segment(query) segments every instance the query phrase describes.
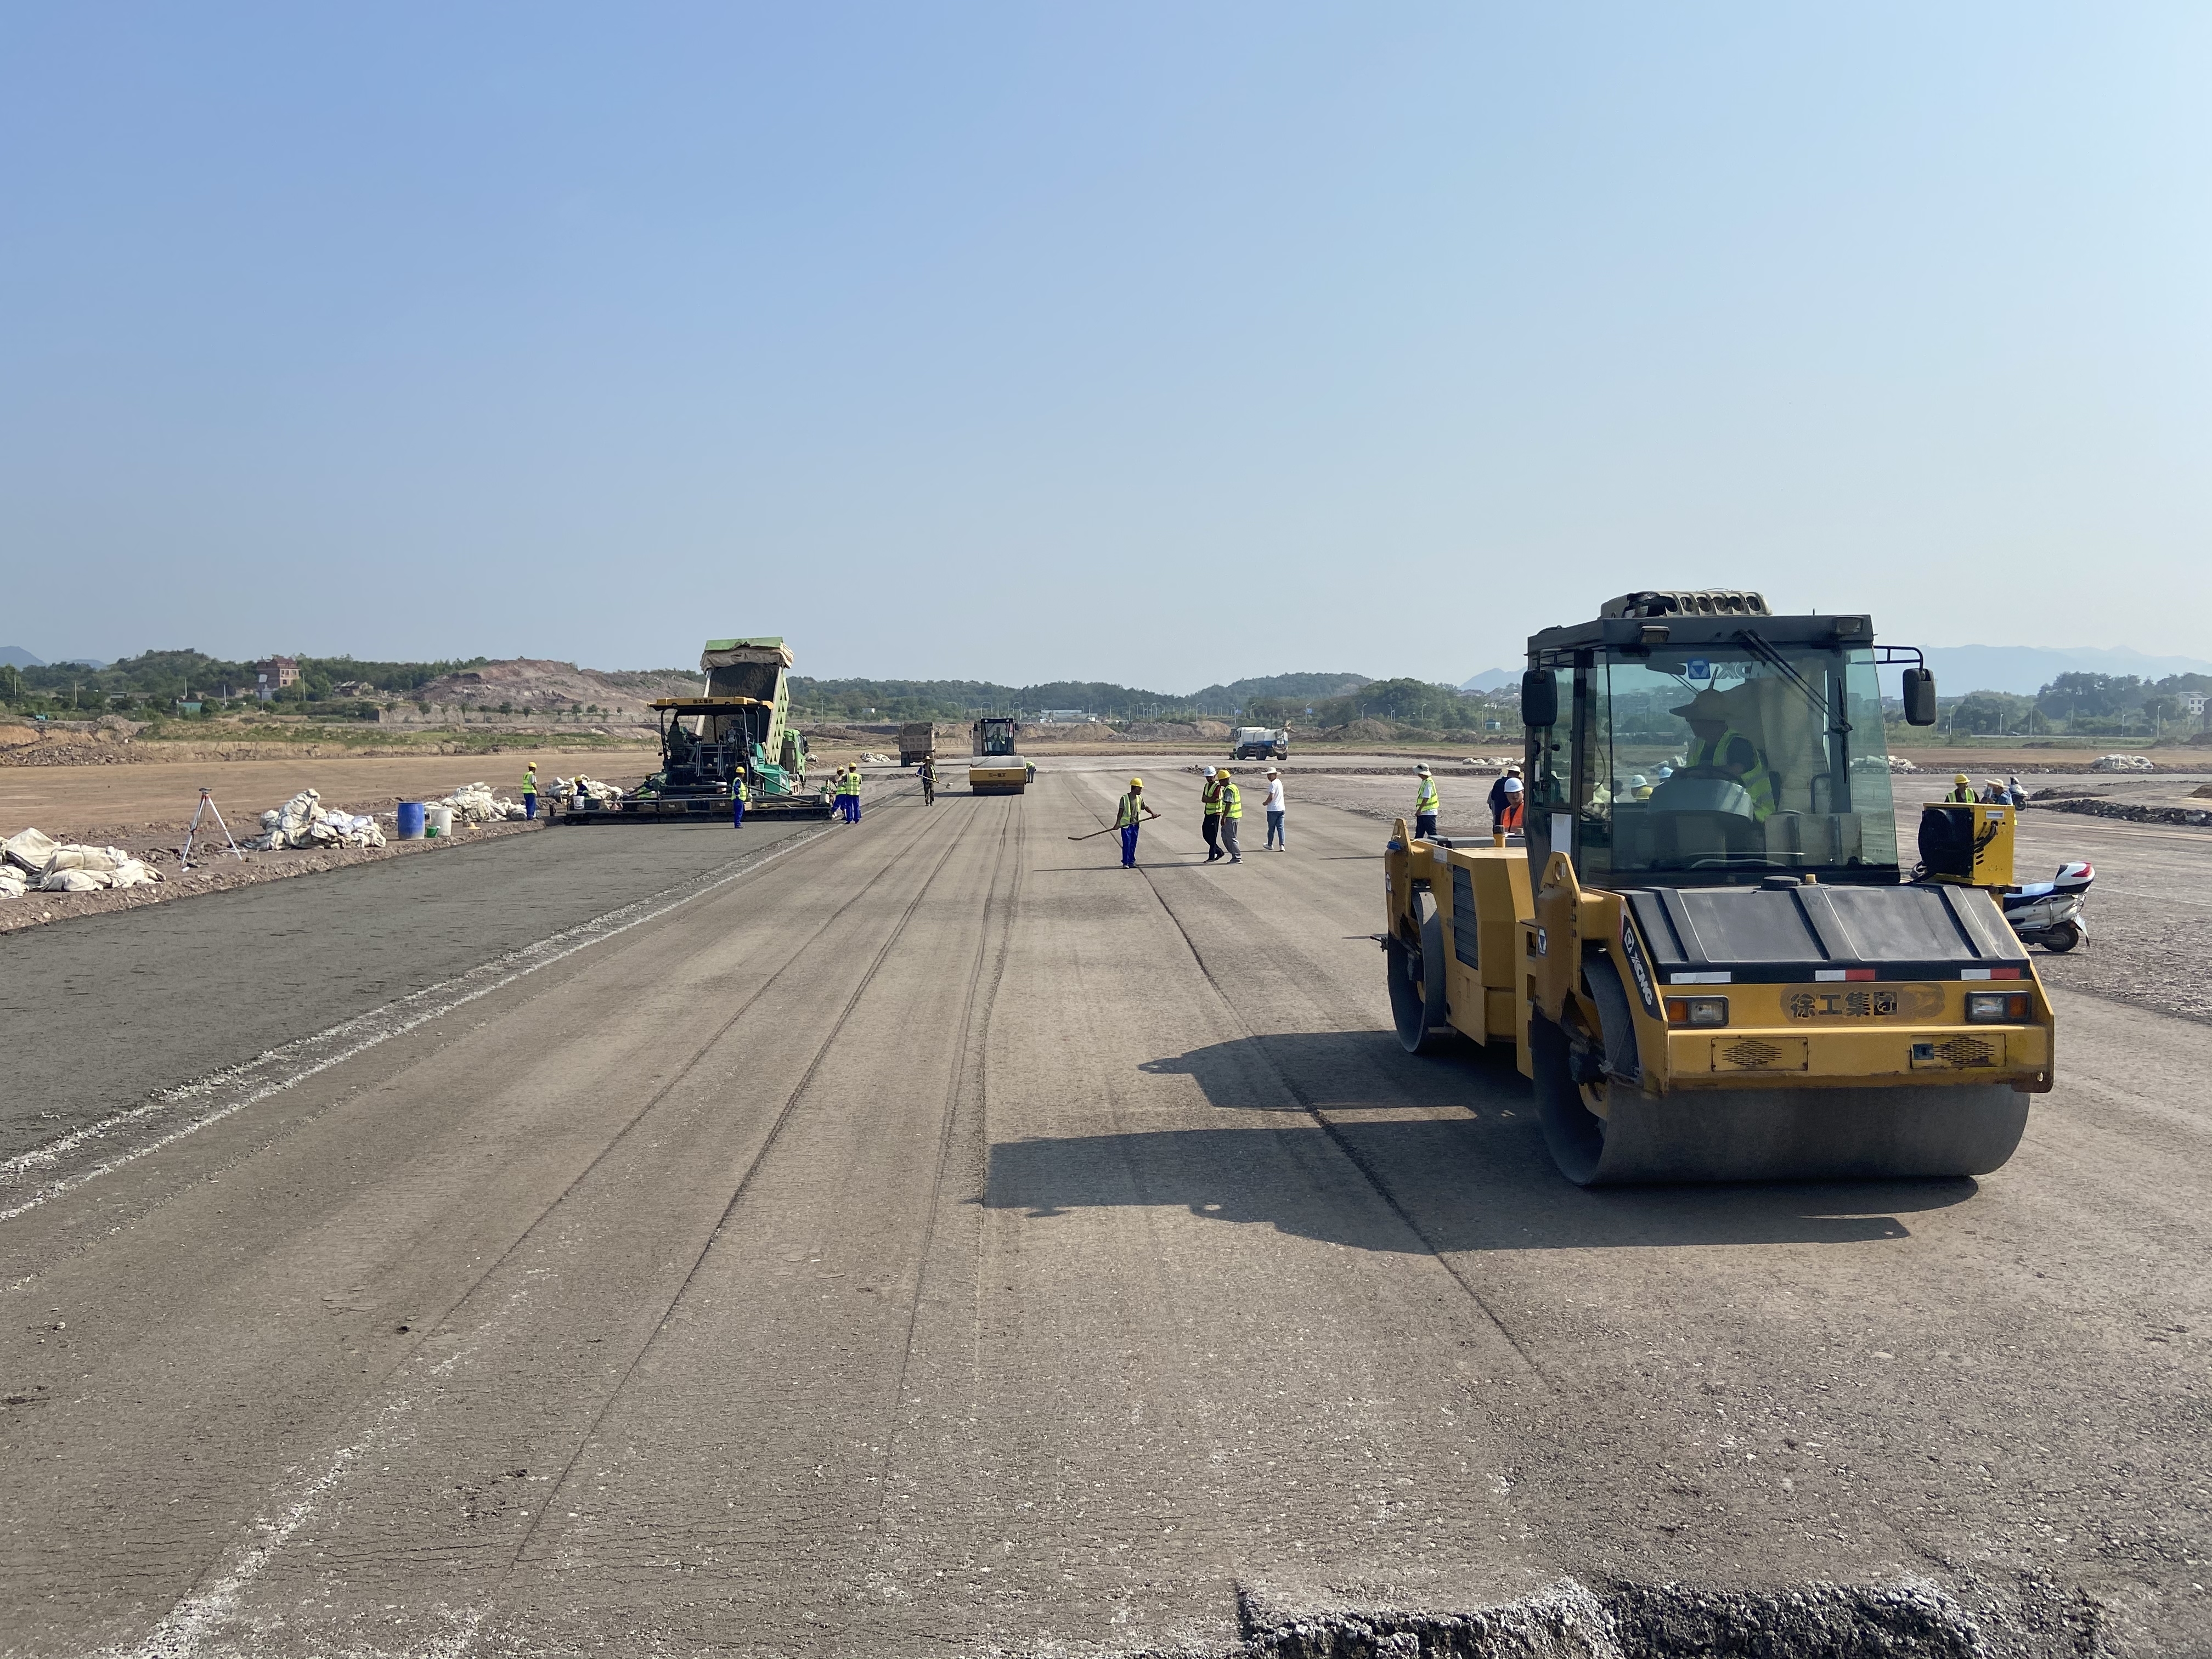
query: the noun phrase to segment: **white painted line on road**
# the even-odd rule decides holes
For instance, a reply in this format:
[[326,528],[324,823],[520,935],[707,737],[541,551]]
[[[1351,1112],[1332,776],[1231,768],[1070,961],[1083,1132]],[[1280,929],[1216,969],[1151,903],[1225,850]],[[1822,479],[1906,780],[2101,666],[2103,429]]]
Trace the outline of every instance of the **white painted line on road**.
[[[797,835],[770,850],[580,924],[308,1036],[294,1040],[232,1068],[157,1094],[146,1103],[112,1115],[0,1162],[0,1187],[16,1185],[33,1171],[58,1171],[29,1195],[0,1209],[0,1222],[10,1220],[347,1060],[549,966],[702,897],[831,832],[829,825]],[[179,1107],[203,1103],[210,1107],[187,1122],[171,1124],[161,1118]],[[113,1142],[138,1127],[155,1131],[149,1139],[114,1151]],[[103,1154],[86,1168],[67,1170],[73,1154]]]

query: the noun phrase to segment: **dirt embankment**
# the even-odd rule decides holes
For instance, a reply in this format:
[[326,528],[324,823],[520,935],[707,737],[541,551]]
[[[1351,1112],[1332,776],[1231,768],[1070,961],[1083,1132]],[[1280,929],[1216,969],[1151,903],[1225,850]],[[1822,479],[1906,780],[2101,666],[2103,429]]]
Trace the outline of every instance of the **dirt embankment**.
[[583,669],[571,662],[516,658],[441,677],[409,692],[387,694],[371,700],[398,705],[380,710],[382,725],[432,726],[447,724],[456,715],[476,721],[520,719],[525,725],[557,713],[569,720],[586,720],[611,730],[655,728],[658,717],[649,705],[653,699],[699,694],[702,680],[698,673],[678,671],[611,672]]

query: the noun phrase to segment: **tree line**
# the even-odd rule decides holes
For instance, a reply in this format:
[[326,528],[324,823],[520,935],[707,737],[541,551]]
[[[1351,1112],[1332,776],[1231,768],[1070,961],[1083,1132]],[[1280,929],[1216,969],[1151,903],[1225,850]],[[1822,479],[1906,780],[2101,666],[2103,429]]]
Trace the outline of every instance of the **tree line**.
[[[258,671],[254,663],[216,659],[194,649],[149,651],[96,670],[79,663],[20,667],[0,664],[0,702],[28,711],[167,709],[185,700],[218,703],[255,696]],[[384,693],[403,695],[444,675],[486,665],[488,658],[418,662],[379,661],[351,657],[297,657],[301,679],[278,694],[278,705],[328,702],[341,684],[361,683]]]
[[990,712],[1034,716],[1046,710],[1078,710],[1109,720],[1180,720],[1249,715],[1251,705],[1267,699],[1288,708],[1337,696],[1374,683],[1357,674],[1310,672],[1256,678],[1212,685],[1184,696],[1103,682],[1054,682],[1018,686],[978,681],[790,678],[793,715],[807,719],[853,720],[963,720]]
[[1981,735],[2045,734],[2119,735],[2134,731],[2156,735],[2179,729],[2202,729],[2203,717],[2191,715],[2185,697],[2212,694],[2212,674],[2177,674],[2156,680],[2090,672],[2069,672],[2058,676],[2032,696],[1977,690],[1946,704],[1943,724],[1949,730]]

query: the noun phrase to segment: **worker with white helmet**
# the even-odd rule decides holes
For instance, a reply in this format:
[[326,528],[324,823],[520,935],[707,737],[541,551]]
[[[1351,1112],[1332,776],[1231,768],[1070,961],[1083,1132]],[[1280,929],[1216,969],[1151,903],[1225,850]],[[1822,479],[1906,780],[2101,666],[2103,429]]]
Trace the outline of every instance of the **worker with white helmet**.
[[1206,861],[1211,862],[1223,855],[1220,846],[1221,776],[1212,766],[1204,768],[1201,788],[1202,834],[1207,848]]
[[1157,818],[1159,815],[1143,800],[1141,777],[1132,777],[1129,781],[1128,792],[1119,800],[1115,824],[1120,832],[1123,867],[1135,867],[1139,828],[1145,818]]
[[1520,765],[1509,763],[1490,788],[1487,802],[1492,815],[1492,836],[1494,844],[1503,846],[1505,833],[1521,825],[1523,790]]
[[1424,763],[1417,766],[1418,787],[1415,806],[1416,823],[1415,835],[1421,839],[1432,839],[1437,836],[1437,817],[1440,807],[1440,793],[1429,765]]

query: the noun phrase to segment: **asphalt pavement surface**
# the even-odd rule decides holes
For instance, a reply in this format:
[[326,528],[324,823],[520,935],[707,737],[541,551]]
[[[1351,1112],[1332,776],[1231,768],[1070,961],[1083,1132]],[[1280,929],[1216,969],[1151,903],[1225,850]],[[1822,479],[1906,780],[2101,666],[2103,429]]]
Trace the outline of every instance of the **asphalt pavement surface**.
[[[2059,1079],[2010,1164],[1981,1181],[1578,1191],[1555,1176],[1510,1059],[1405,1056],[1388,1030],[1376,823],[1293,800],[1291,853],[1201,865],[1194,780],[1147,779],[1166,811],[1127,872],[1102,826],[1127,773],[1071,762],[1020,797],[879,800],[860,825],[770,847],[696,830],[580,830],[203,898],[6,940],[9,1152],[0,1193],[0,1652],[10,1654],[927,1654],[1225,1650],[1304,1619],[1308,1652],[2154,1654],[2209,1650],[2207,1025],[2100,994],[2060,989]],[[188,975],[198,956],[268,963],[252,995]],[[1368,1646],[1310,1636],[1358,1613]],[[2199,905],[2212,842],[2183,856]]]

